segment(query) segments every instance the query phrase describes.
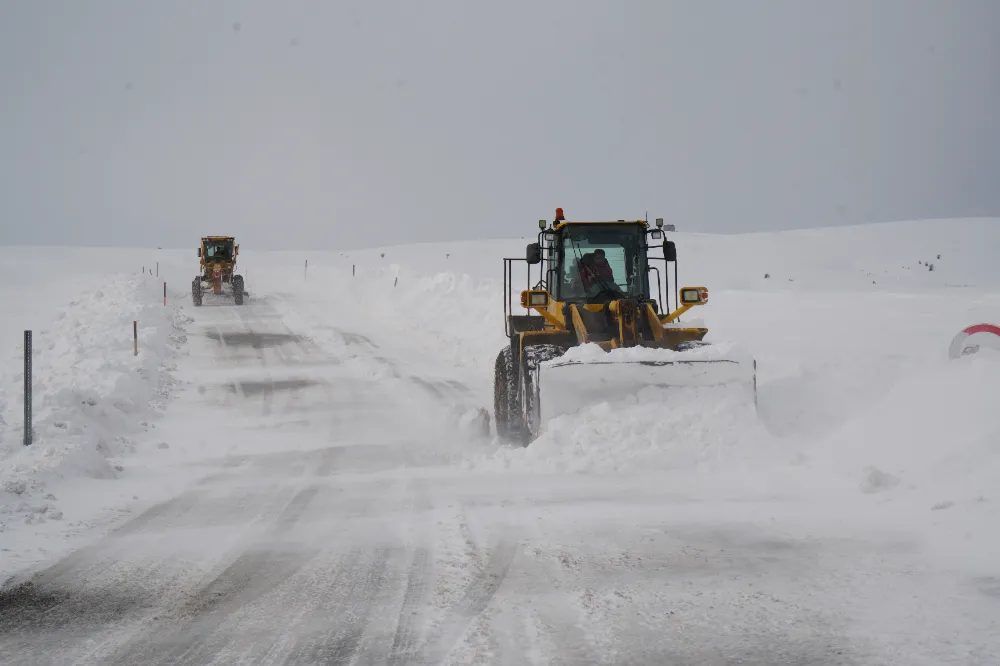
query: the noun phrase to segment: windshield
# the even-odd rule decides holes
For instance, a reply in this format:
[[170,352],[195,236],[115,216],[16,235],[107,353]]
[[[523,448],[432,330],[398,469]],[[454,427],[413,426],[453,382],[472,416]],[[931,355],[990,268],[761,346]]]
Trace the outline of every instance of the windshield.
[[228,260],[232,259],[233,253],[233,243],[230,241],[214,241],[205,243],[205,258],[208,260]]
[[599,302],[626,297],[644,299],[648,297],[648,281],[645,262],[645,234],[639,226],[593,227],[582,225],[578,227],[568,227],[564,232],[560,249],[559,296],[560,300],[579,300],[591,302]]

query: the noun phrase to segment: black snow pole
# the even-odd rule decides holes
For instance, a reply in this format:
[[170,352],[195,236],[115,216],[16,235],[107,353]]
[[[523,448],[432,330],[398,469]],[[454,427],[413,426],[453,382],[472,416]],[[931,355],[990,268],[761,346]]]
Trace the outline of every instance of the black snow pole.
[[32,442],[32,334],[31,330],[24,330],[24,445],[29,446]]
[[675,288],[675,307],[680,307],[679,295],[678,270],[678,265],[675,257],[674,265],[675,271],[675,280],[674,284]]

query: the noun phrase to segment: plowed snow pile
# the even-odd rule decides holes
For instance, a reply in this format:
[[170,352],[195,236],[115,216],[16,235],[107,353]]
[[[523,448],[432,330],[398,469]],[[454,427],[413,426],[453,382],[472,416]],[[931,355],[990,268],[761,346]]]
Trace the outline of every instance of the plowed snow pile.
[[549,422],[541,435],[526,448],[503,448],[482,463],[484,469],[511,469],[540,472],[608,472],[627,473],[651,471],[707,469],[718,463],[760,456],[762,443],[769,441],[766,432],[756,423],[753,404],[740,386],[712,386],[708,387],[650,387],[620,401],[599,403],[575,414],[559,416]]
[[[55,478],[114,478],[117,474],[115,459],[133,449],[132,437],[146,429],[150,418],[163,406],[171,388],[169,357],[184,340],[179,310],[164,306],[158,298],[158,285],[137,276],[108,277],[97,289],[87,290],[54,314],[50,324],[33,332],[33,445],[23,446],[23,346],[10,356],[0,372],[0,532],[7,521],[40,521],[62,517],[55,496],[47,492],[48,482]],[[137,321],[139,355],[133,353],[132,322]]]
[[968,505],[1000,500],[996,494],[1000,484],[1000,354],[988,349],[978,354],[953,361],[943,360],[918,371],[898,382],[887,395],[864,412],[851,416],[843,426],[815,446],[812,468],[817,477],[829,476],[829,469],[836,469],[861,492],[903,502],[918,502],[928,508],[946,509],[958,503]]

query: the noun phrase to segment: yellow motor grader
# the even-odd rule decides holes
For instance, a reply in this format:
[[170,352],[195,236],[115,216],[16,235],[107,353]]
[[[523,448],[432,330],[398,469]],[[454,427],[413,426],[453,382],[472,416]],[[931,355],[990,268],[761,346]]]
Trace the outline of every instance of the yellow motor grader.
[[229,285],[228,291],[232,294],[235,305],[243,305],[245,293],[243,276],[235,274],[239,245],[235,243],[235,238],[230,236],[206,236],[201,239],[201,245],[198,249],[201,274],[195,277],[192,283],[192,298],[195,306],[201,306],[204,292],[208,290],[215,294],[225,293],[224,285]]
[[[756,402],[756,362],[751,358],[705,342],[706,327],[685,325],[678,320],[684,313],[709,301],[707,287],[678,287],[676,246],[664,233],[675,229],[671,224],[664,229],[662,217],[653,229],[646,220],[589,222],[567,221],[560,207],[552,223],[540,219],[538,241],[527,246],[525,258],[504,258],[505,332],[510,342],[500,352],[495,363],[494,410],[497,435],[526,445],[539,435],[542,425],[558,415],[575,412],[592,404],[636,394],[645,387],[708,386],[734,383],[746,389],[746,397]],[[520,293],[520,306],[529,313],[515,316],[512,311],[513,264],[526,261],[528,288]],[[670,263],[674,269],[674,310],[670,309]],[[664,263],[663,280],[656,265],[657,260]],[[652,296],[651,286],[654,273],[657,297]],[[537,281],[532,285],[534,266],[538,266]]]

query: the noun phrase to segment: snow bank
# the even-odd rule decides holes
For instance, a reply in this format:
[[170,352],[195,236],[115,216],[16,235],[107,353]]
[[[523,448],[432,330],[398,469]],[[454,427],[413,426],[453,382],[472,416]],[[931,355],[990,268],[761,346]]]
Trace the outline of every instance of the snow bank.
[[505,448],[474,463],[479,469],[566,473],[630,473],[658,471],[689,471],[709,469],[719,464],[759,458],[768,436],[756,422],[753,404],[739,386],[647,388],[620,401],[595,404],[575,414],[560,416],[548,422],[544,432],[526,448]]
[[812,468],[819,476],[833,468],[860,492],[906,502],[918,502],[926,506],[957,502],[972,504],[990,498],[1000,502],[1000,411],[997,407],[1000,394],[1000,354],[988,349],[978,354],[954,360],[935,363],[897,383],[885,396],[848,420],[846,424],[816,445]]
[[[62,514],[47,487],[55,480],[75,477],[112,478],[118,474],[117,457],[134,449],[134,437],[149,427],[149,420],[161,410],[171,389],[172,356],[185,339],[183,331],[185,320],[177,307],[163,307],[162,283],[136,276],[107,278],[100,287],[63,306],[47,328],[33,331],[33,445],[23,447],[23,346],[0,372],[0,526],[13,520],[35,521],[60,518]],[[138,321],[139,356],[133,354],[132,321]]]

